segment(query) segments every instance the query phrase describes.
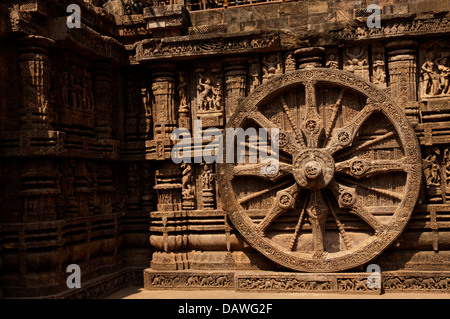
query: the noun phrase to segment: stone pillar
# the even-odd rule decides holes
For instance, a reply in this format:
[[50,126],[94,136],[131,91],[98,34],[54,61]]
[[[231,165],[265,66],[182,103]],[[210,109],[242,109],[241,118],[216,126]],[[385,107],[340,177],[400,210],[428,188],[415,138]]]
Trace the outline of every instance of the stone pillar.
[[31,35],[19,39],[19,65],[21,78],[22,98],[22,107],[20,113],[20,122],[22,127],[28,130],[35,129],[50,129],[52,120],[52,113],[49,108],[51,77],[51,62],[48,49],[54,45],[54,41],[44,37]]
[[111,137],[111,116],[113,100],[112,91],[112,68],[110,64],[106,63],[97,63],[94,79],[95,108],[96,115],[95,118],[96,125],[95,126],[96,138],[106,139]]
[[225,81],[226,97],[225,102],[226,116],[227,121],[234,112],[237,107],[239,100],[245,98],[246,90],[246,67],[245,60],[241,58],[235,58],[233,59],[227,59],[225,62],[224,72],[225,76]]
[[152,86],[154,101],[153,105],[154,123],[154,139],[162,139],[169,136],[176,129],[178,125],[174,96],[175,92],[175,66],[171,64],[165,64],[152,69],[153,73]]
[[296,55],[297,59],[298,68],[301,69],[307,67],[322,67],[324,58],[325,50],[323,47],[309,47],[307,48],[302,48],[295,51],[294,54]]
[[388,65],[390,90],[392,99],[397,102],[400,107],[404,109],[406,114],[412,123],[418,123],[417,87],[417,51],[418,43],[414,40],[399,40],[386,43],[386,48],[388,52]]

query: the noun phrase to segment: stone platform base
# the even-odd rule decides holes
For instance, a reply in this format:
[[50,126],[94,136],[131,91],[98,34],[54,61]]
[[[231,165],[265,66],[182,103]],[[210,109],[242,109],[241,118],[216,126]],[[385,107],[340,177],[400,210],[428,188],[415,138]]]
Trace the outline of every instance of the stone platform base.
[[374,287],[368,287],[368,278],[375,273],[298,273],[263,271],[198,271],[190,270],[161,272],[146,268],[144,272],[144,288],[149,290],[166,289],[184,290],[193,289],[226,289],[243,292],[282,292],[346,293],[380,294],[385,291],[412,292],[439,292],[446,293],[450,292],[450,272],[420,271],[405,271],[385,272],[381,273],[381,284],[376,286],[377,280],[372,281]]

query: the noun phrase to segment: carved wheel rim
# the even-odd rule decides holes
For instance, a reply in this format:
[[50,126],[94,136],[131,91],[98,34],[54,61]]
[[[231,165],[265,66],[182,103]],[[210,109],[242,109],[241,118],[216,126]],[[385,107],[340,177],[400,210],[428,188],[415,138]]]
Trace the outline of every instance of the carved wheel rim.
[[[420,151],[415,133],[401,109],[392,102],[385,93],[373,85],[345,71],[316,68],[295,71],[272,79],[259,87],[241,103],[227,124],[227,128],[248,127],[249,122],[260,128],[279,128],[279,134],[273,142],[278,142],[280,151],[279,170],[263,176],[257,172],[268,163],[246,164],[217,163],[218,178],[224,207],[233,225],[251,246],[276,263],[294,270],[312,272],[330,272],[351,269],[371,261],[396,240],[406,226],[418,197],[421,180],[421,168]],[[337,120],[343,110],[342,99],[349,92],[363,98],[364,104],[352,117],[338,125]],[[326,120],[317,100],[317,90],[329,85],[339,92],[337,100]],[[396,144],[395,154],[400,154],[399,158],[371,160],[361,155],[384,142]],[[373,116],[383,117],[391,129],[363,142],[360,131],[366,129]],[[238,178],[257,178],[269,183],[266,188],[252,192],[238,193],[237,188],[244,183]],[[285,120],[284,129],[265,116],[263,108],[277,100],[279,111]],[[285,93],[304,90],[304,103],[295,107],[301,110],[296,119]],[[384,187],[364,183],[386,175],[397,176],[400,181]],[[261,196],[269,196],[270,207],[258,209],[244,208],[247,203]],[[366,206],[364,196],[367,192],[391,202],[391,205]],[[345,225],[345,220],[349,215],[358,220],[364,230],[350,229]],[[290,217],[282,232],[277,230],[271,232],[271,228],[280,227],[277,220]],[[338,238],[339,248],[335,247],[326,240],[332,235]],[[377,210],[383,212],[384,216],[377,216]],[[328,226],[334,223],[334,229]]]

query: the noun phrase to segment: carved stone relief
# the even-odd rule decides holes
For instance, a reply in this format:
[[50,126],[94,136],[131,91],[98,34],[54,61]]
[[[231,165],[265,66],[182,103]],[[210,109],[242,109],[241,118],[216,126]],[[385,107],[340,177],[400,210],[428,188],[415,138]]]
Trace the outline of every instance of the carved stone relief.
[[422,46],[420,52],[421,59],[420,60],[420,94],[423,99],[435,97],[446,97],[450,96],[450,63],[449,59],[450,55],[450,43],[439,41],[432,41]]

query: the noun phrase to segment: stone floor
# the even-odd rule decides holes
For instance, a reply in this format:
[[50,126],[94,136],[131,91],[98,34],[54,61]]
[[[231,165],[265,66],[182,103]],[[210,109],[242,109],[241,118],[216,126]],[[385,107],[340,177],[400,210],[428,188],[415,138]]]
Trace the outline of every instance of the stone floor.
[[255,293],[239,292],[224,290],[211,291],[199,290],[180,291],[172,290],[146,290],[141,287],[127,287],[105,298],[108,299],[450,299],[450,293],[430,293],[426,294],[420,293],[387,293],[379,295],[348,294],[304,293]]

